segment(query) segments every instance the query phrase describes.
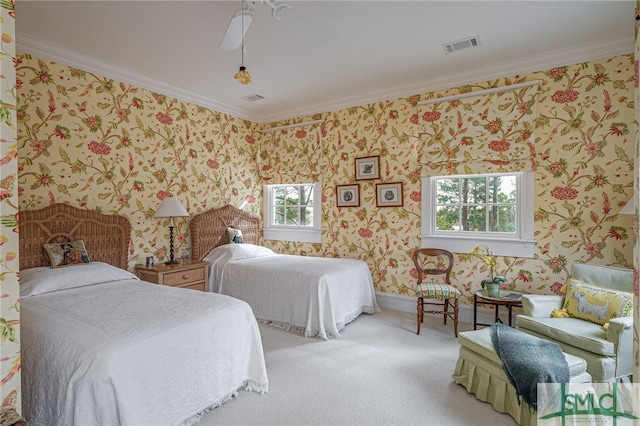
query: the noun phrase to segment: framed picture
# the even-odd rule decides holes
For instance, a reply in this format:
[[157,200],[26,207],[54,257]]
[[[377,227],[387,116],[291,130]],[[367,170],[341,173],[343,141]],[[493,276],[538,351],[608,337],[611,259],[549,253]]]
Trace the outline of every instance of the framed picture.
[[336,185],[337,205],[339,207],[357,207],[360,205],[359,190],[359,184],[353,184],[349,185]]
[[373,156],[369,157],[355,158],[355,179],[360,180],[377,179],[380,177],[379,170],[379,156]]
[[388,207],[403,206],[403,186],[402,182],[396,182],[394,183],[382,183],[376,184],[376,199],[378,207]]

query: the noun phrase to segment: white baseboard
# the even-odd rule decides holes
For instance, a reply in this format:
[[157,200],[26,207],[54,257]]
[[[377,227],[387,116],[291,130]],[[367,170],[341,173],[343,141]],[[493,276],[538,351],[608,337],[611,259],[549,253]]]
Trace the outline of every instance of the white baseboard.
[[[377,292],[376,295],[379,306],[383,309],[387,309],[416,314],[417,302],[415,297],[406,296],[394,294]],[[478,307],[478,323],[489,324],[494,322],[495,316],[495,310],[490,308],[482,307]],[[459,305],[459,321],[466,323],[473,324],[473,305]],[[505,308],[501,308],[499,316],[503,323],[508,324],[508,315]],[[514,308],[513,313],[512,325],[515,325],[515,316],[522,312],[518,308]]]

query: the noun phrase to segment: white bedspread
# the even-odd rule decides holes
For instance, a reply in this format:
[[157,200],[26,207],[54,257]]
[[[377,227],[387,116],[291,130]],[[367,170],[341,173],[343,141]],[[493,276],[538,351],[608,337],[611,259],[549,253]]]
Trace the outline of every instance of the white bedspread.
[[226,294],[245,301],[249,304],[258,320],[304,333],[306,337],[336,338],[345,325],[363,313],[372,314],[379,311],[370,271],[366,263],[361,260],[312,257],[278,254],[267,248],[249,244],[228,244],[214,249],[203,259],[211,264],[210,281],[210,291]]
[[240,389],[267,392],[268,384],[259,328],[249,306],[242,301],[221,295],[161,286],[132,279],[61,290],[21,298],[21,327],[23,372],[23,414],[29,425],[173,425],[194,422],[202,412],[228,400]]

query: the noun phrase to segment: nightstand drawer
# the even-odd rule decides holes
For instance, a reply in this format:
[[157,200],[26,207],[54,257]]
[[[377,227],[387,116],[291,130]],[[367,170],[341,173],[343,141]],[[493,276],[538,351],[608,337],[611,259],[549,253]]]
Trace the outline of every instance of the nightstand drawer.
[[205,277],[205,270],[202,268],[195,268],[197,269],[183,270],[177,271],[164,274],[164,284],[171,286],[183,286],[186,284],[191,283],[195,281],[203,281]]
[[143,280],[162,285],[206,291],[208,286],[208,263],[196,261],[183,261],[182,263],[170,265],[162,264],[152,267],[148,267],[141,265],[136,266],[138,276]]

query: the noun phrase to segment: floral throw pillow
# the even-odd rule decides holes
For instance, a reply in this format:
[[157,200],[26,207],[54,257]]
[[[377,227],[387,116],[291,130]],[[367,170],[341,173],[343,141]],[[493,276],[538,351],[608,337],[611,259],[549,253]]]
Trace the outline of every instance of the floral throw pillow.
[[50,260],[52,268],[54,268],[78,264],[90,263],[90,261],[84,242],[81,240],[78,241],[57,243],[48,243],[43,246]]

